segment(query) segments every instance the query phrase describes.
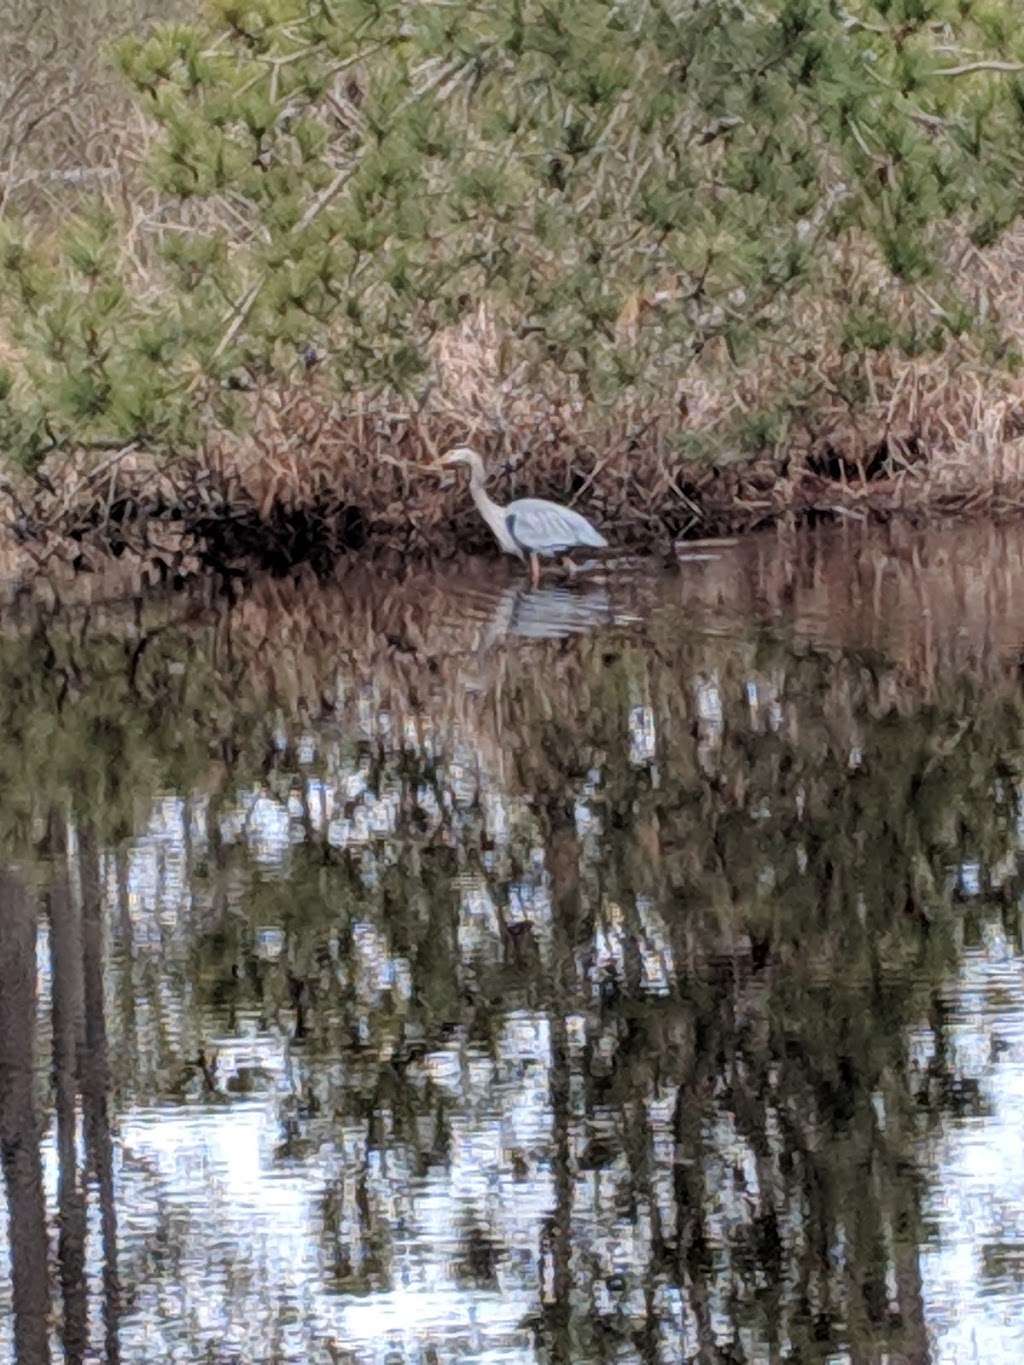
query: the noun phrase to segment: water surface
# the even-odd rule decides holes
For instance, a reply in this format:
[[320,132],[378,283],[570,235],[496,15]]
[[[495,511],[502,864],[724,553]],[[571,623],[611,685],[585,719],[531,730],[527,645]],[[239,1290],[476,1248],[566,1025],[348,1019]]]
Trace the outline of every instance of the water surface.
[[232,603],[217,599],[10,605],[0,632],[0,1115],[5,1197],[0,1203],[0,1361],[246,1362],[1016,1362],[1024,1357],[1024,946],[1022,937],[1024,533],[981,526],[926,536],[881,532],[754,540],[659,575],[626,565],[612,576],[533,590],[496,565],[387,583],[362,573],[328,587],[257,584]]

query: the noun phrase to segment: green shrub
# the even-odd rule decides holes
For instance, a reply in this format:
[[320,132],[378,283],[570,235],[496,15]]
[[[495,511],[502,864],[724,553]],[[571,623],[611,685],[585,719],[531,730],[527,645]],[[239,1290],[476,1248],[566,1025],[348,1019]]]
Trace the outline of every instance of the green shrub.
[[[13,399],[43,411],[55,447],[137,440],[168,450],[235,412],[224,391],[297,371],[310,345],[343,391],[416,392],[429,380],[431,339],[484,299],[505,321],[517,353],[567,376],[583,395],[604,402],[664,389],[717,337],[729,350],[791,340],[796,296],[825,288],[838,245],[873,242],[894,284],[942,283],[952,222],[989,242],[1019,216],[1024,114],[1024,35],[1007,0],[980,7],[935,0],[883,0],[840,7],[817,0],[771,0],[753,9],[724,0],[506,0],[426,6],[393,0],[214,0],[199,23],[169,25],[116,44],[116,61],[155,129],[147,169],[160,206],[144,231],[148,288],[139,287],[139,231],[129,252],[109,223],[87,213],[54,244],[8,234],[0,256],[10,333],[28,365]],[[900,331],[883,289],[845,330],[846,345],[885,347]]]

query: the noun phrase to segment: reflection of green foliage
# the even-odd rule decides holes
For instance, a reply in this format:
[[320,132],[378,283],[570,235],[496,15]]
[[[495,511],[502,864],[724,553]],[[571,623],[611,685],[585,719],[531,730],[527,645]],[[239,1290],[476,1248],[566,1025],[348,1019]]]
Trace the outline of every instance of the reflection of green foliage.
[[[0,665],[5,683],[0,691],[0,776],[6,795],[0,833],[14,853],[31,833],[33,820],[44,817],[54,804],[94,821],[101,838],[120,839],[134,831],[141,807],[162,789],[187,790],[203,781],[222,741],[237,742],[230,680],[220,675],[196,652],[194,639],[183,628],[154,626],[149,634],[122,627],[84,632],[64,624],[39,623],[30,631],[0,636]],[[258,740],[251,727],[239,732],[249,741]]]

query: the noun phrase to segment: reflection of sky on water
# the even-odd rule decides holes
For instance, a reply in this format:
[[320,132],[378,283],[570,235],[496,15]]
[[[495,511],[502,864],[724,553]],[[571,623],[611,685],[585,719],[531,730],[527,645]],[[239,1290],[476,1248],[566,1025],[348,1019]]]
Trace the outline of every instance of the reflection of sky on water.
[[978,1084],[983,1113],[944,1124],[934,1149],[935,1177],[930,1183],[925,1212],[934,1225],[934,1238],[923,1250],[921,1265],[926,1316],[934,1338],[936,1365],[982,1365],[994,1361],[1024,1360],[1024,963],[993,918],[986,922],[981,944],[963,950],[958,979],[949,997],[953,1013],[948,1040],[955,1074],[962,1082]]
[[[188,1359],[197,1342],[210,1342],[244,1362],[268,1358],[268,1346],[280,1334],[277,1359],[305,1361],[315,1344],[333,1340],[369,1360],[385,1359],[387,1350],[411,1350],[428,1338],[450,1348],[460,1342],[477,1351],[526,1344],[519,1322],[530,1299],[516,1274],[489,1290],[468,1290],[453,1281],[452,1266],[467,1213],[486,1223],[498,1222],[497,1235],[518,1245],[535,1277],[538,1210],[502,1200],[499,1184],[500,1135],[468,1124],[453,1133],[448,1168],[417,1181],[404,1169],[400,1149],[368,1167],[366,1199],[388,1217],[391,1229],[389,1287],[363,1297],[329,1291],[324,1282],[321,1203],[329,1184],[344,1170],[344,1153],[319,1150],[315,1161],[295,1162],[274,1157],[281,1133],[271,1103],[247,1103],[214,1110],[184,1109],[179,1114],[141,1115],[122,1126],[121,1204],[130,1211],[129,1243],[153,1242],[161,1225],[173,1230],[175,1269],[171,1283],[154,1276],[154,1265],[138,1262],[135,1301],[122,1331],[126,1359]],[[364,1132],[349,1135],[355,1151],[366,1141]],[[349,1230],[350,1245],[358,1254],[359,1238]]]
[[[527,1179],[509,1173],[509,1151],[540,1153],[550,1144],[549,1031],[546,1019],[519,1013],[506,1018],[495,1060],[471,1049],[425,1057],[424,1075],[466,1104],[471,1112],[453,1116],[446,1162],[416,1177],[400,1145],[369,1159],[362,1196],[387,1224],[390,1241],[386,1286],[366,1295],[331,1290],[323,1257],[323,1200],[331,1187],[355,1201],[354,1169],[362,1167],[367,1131],[350,1127],[308,1161],[283,1157],[275,1089],[285,1066],[282,1049],[271,1040],[250,1039],[227,1064],[258,1061],[269,1077],[268,1095],[258,1100],[134,1111],[119,1122],[117,1147],[122,1279],[131,1286],[131,1305],[120,1326],[124,1361],[194,1361],[196,1345],[216,1347],[219,1360],[301,1362],[331,1358],[326,1342],[355,1352],[360,1363],[418,1358],[427,1341],[463,1359],[534,1360],[524,1318],[535,1305],[541,1258],[541,1228],[553,1204],[552,1174],[541,1158]],[[471,1287],[455,1279],[468,1224],[500,1251],[491,1287]],[[56,1200],[55,1138],[51,1131],[44,1144],[46,1187],[51,1208]],[[358,1260],[360,1228],[343,1209],[339,1237]],[[0,1325],[0,1350],[11,1350]],[[217,1040],[224,1054],[231,1051],[231,1040]]]
[[[261,1079],[258,1098],[137,1110],[121,1118],[116,1143],[122,1274],[133,1289],[122,1329],[124,1361],[193,1361],[196,1342],[215,1343],[221,1360],[284,1361],[330,1360],[332,1345],[361,1363],[419,1359],[430,1341],[448,1358],[527,1362],[537,1359],[529,1325],[551,1276],[545,1232],[555,1202],[551,1115],[551,1036],[547,1017],[513,1010],[486,1053],[459,1036],[417,1063],[422,1080],[453,1103],[444,1159],[419,1176],[401,1143],[370,1156],[360,1197],[388,1231],[387,1274],[375,1290],[354,1294],[333,1287],[325,1260],[324,1199],[341,1191],[338,1235],[358,1262],[367,1230],[351,1217],[367,1130],[349,1126],[313,1153],[296,1159],[282,1149],[282,1104],[297,1085],[285,1044],[240,1020],[241,1036],[209,1039],[221,1088],[246,1067]],[[936,1362],[1010,1361],[1024,1354],[1024,1326],[1019,1315],[1024,1266],[1024,967],[1001,929],[990,919],[979,945],[965,949],[949,997],[952,1015],[948,1042],[955,1076],[980,1082],[983,1116],[944,1121],[932,1148],[926,1212],[933,1228],[920,1260],[926,1318]],[[612,1165],[576,1174],[572,1206],[574,1253],[598,1270],[596,1312],[642,1322],[649,1309],[644,1280],[651,1275],[650,1214],[622,1215],[631,1173],[619,1157]],[[759,1174],[754,1152],[723,1105],[706,1133],[709,1163],[708,1234],[719,1250],[709,1306],[715,1337],[723,1347],[732,1339],[729,1242],[757,1210]],[[133,847],[128,880],[140,948],[151,917],[168,927],[188,894],[183,874],[189,807],[170,797],[156,807],[148,834]],[[408,975],[375,925],[357,922],[352,936],[357,997],[369,1004]],[[696,1321],[684,1291],[655,1278],[651,1286],[662,1359],[686,1359],[698,1349]],[[673,1092],[648,1104],[645,1120],[653,1144],[655,1205],[670,1215]],[[276,802],[246,800],[247,818],[236,827],[260,862],[271,847],[283,861],[293,840]],[[467,881],[459,921],[460,944],[470,960],[500,933],[487,887]],[[645,989],[663,992],[673,967],[658,915],[640,898]],[[595,940],[594,969],[623,964],[622,912],[612,905]],[[484,1249],[490,1283],[468,1283],[458,1272],[469,1228]],[[53,1132],[44,1143],[46,1182],[51,1208],[57,1193]],[[566,1042],[577,1057],[586,1043],[586,1019],[569,1016]],[[768,1360],[767,1346],[744,1331],[740,1342],[749,1360]],[[281,931],[264,928],[259,951],[272,958],[283,948]],[[927,1032],[909,1040],[922,1070],[927,1062]],[[788,1214],[788,1236],[802,1237],[800,1210]],[[551,912],[540,881],[534,911]],[[39,958],[45,990],[47,966],[43,940]],[[520,885],[511,899],[530,898],[531,890]],[[11,1345],[0,1325],[0,1352]]]

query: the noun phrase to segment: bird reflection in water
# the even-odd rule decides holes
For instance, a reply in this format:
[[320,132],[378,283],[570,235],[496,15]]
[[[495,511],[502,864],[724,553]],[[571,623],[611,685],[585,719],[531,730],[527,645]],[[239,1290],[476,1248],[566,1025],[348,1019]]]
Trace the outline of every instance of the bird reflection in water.
[[636,617],[617,612],[606,587],[596,583],[570,588],[558,585],[536,587],[510,586],[495,597],[484,639],[485,647],[504,637],[532,639],[557,639],[617,623],[635,622]]

